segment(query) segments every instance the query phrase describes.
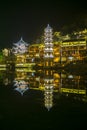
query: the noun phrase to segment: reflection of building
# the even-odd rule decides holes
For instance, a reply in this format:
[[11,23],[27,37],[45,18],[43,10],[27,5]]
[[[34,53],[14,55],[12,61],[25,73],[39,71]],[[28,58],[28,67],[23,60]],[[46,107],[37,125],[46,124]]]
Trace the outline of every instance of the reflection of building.
[[45,44],[44,51],[44,65],[45,67],[49,67],[53,66],[53,56],[54,58],[53,53],[53,42],[52,29],[49,25],[48,23],[48,26],[45,28],[44,33],[45,38],[44,43]]
[[49,111],[53,106],[53,79],[45,79],[44,82],[44,88],[45,86],[44,93],[44,99],[45,101],[44,100],[45,106],[48,110]]
[[14,81],[14,86],[15,88],[13,89],[21,93],[21,95],[23,95],[25,91],[26,92],[29,88],[29,87],[26,81],[22,80],[18,81]]
[[68,97],[70,96],[71,97],[74,99],[78,100],[78,99],[86,102],[87,100],[87,88],[86,83],[84,77],[80,76],[70,75],[72,74],[67,74],[67,73],[63,71],[63,72],[58,73],[53,70],[47,69],[42,70],[43,75],[38,75],[35,71],[29,72],[28,69],[25,71],[21,69],[17,69],[16,71],[15,69],[15,74],[10,72],[4,71],[0,71],[0,82],[3,86],[3,84],[6,86],[11,86],[13,83],[14,89],[14,90],[18,91],[22,95],[28,90],[43,91],[44,95],[44,106],[49,110],[53,107],[55,96],[55,92],[57,97],[58,96],[59,97],[61,95]]
[[56,72],[52,70],[44,69],[45,70],[41,72],[44,73],[44,77],[39,75],[37,75],[35,71],[30,72],[26,71],[27,72],[19,71],[20,69],[17,71],[16,72],[16,76],[14,81],[16,81],[14,85],[17,86],[17,90],[21,92],[22,89],[22,94],[24,90],[24,93],[27,87],[31,90],[31,89],[39,91],[44,91],[44,103],[46,104],[44,104],[47,109],[50,110],[50,109],[53,105],[53,92],[55,93],[62,94],[67,96],[68,95],[73,95],[74,98],[77,95],[82,97],[83,99],[84,95],[86,98],[86,86],[84,82],[84,79],[80,76],[75,76],[62,72],[64,73],[59,73],[59,74]]
[[34,70],[30,71],[29,71],[28,67],[25,71],[25,68],[23,71],[23,67],[22,69],[16,69],[15,73],[15,77],[13,83],[15,85],[12,85],[16,88],[14,89],[18,91],[21,93],[22,96],[24,92],[29,89],[33,89],[38,90],[40,82],[39,80],[40,80],[39,76],[37,76],[35,75],[35,71]]
[[61,72],[61,76],[60,76],[62,80],[60,80],[60,86],[61,86],[59,90],[59,94],[60,92],[61,94],[69,97],[70,96],[75,99],[85,101],[87,101],[86,89],[86,85],[84,80],[85,79],[80,76],[76,76],[68,74],[64,73],[66,74],[62,73]]
[[14,79],[14,73],[5,69],[4,71],[4,69],[0,69],[0,84],[4,84],[5,86],[9,86],[12,82]]
[[21,95],[23,95],[25,91],[26,92],[29,88],[29,79],[26,71],[23,71],[23,69],[21,70],[22,69],[18,69],[16,70],[15,71],[15,75],[16,73],[14,80],[13,79],[13,84],[14,90],[15,90],[21,93]]
[[45,107],[49,110],[48,111],[52,108],[53,104],[53,96],[54,82],[53,75],[53,71],[48,70],[44,70],[44,101],[45,105],[44,103]]

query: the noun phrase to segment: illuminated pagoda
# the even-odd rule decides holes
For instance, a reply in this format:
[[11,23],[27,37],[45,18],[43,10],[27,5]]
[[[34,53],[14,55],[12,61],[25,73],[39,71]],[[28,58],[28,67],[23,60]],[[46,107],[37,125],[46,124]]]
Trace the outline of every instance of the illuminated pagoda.
[[28,50],[28,48],[29,44],[25,42],[22,38],[21,36],[21,38],[17,43],[13,43],[14,47],[13,45],[12,51],[13,53],[16,57],[16,63],[22,63],[26,62],[26,56],[23,54],[27,54]]
[[19,92],[22,96],[23,96],[23,95],[29,88],[27,83],[25,82],[27,81],[22,80],[18,81],[16,80],[15,79],[14,84],[15,89],[13,89]]
[[13,43],[14,47],[12,49],[14,54],[23,54],[27,52],[28,50],[28,48],[29,44],[24,41],[22,37],[21,38],[17,43]]
[[44,45],[45,43],[44,52],[44,66],[47,67],[52,67],[53,65],[53,57],[54,59],[53,52],[53,40],[52,29],[49,24],[48,24],[46,28],[44,30]]

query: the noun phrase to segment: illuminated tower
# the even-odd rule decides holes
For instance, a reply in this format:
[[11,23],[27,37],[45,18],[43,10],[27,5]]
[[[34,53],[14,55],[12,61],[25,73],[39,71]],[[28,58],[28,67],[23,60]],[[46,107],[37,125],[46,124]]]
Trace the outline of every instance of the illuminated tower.
[[28,50],[28,43],[25,42],[22,38],[21,36],[21,38],[17,43],[13,43],[13,45],[14,45],[12,49],[14,54],[23,54],[27,52]]
[[29,47],[28,43],[27,43],[21,38],[17,43],[13,43],[12,53],[13,51],[13,53],[16,57],[16,63],[25,63],[26,61],[26,55],[28,51],[28,45]]
[[53,40],[52,29],[49,25],[49,23],[46,28],[44,30],[44,45],[45,43],[44,52],[44,66],[47,67],[52,67],[53,65],[53,56],[54,58],[53,53]]

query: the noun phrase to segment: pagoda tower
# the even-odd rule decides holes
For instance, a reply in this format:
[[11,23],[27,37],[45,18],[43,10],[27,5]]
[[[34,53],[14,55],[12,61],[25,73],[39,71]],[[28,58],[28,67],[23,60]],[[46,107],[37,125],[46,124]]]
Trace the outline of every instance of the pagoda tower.
[[28,45],[29,47],[28,43],[25,42],[22,37],[21,38],[17,43],[13,43],[13,45],[14,45],[12,49],[14,54],[23,54],[27,52],[28,50]]
[[16,56],[16,63],[25,63],[26,61],[26,55],[28,51],[28,48],[29,44],[24,41],[22,37],[21,38],[17,43],[13,43],[12,53]]
[[53,52],[53,37],[52,32],[53,34],[52,30],[54,30],[50,27],[49,23],[46,28],[44,30],[44,45],[45,43],[44,52],[44,67],[47,67],[48,68],[53,66],[53,57],[54,59]]

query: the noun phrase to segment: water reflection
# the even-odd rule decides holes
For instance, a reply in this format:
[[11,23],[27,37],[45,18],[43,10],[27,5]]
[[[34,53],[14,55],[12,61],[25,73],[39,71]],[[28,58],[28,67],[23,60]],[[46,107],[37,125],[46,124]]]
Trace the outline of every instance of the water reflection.
[[38,70],[37,72],[34,70],[30,71],[27,69],[25,70],[21,69],[17,69],[13,72],[4,70],[0,70],[0,84],[4,85],[6,86],[11,85],[13,89],[15,92],[15,93],[19,92],[18,93],[23,96],[27,91],[31,90],[35,90],[41,91],[43,92],[44,100],[44,105],[47,109],[48,111],[53,107],[54,103],[55,95],[59,96],[59,95],[67,97],[71,97],[76,100],[80,100],[85,102],[87,101],[86,88],[86,81],[84,77],[83,76],[75,75],[70,74],[65,72],[66,71],[57,72],[53,70]]
[[52,108],[53,104],[53,96],[54,84],[53,71],[49,70],[44,70],[44,102],[45,106],[48,110],[48,111]]
[[14,80],[14,85],[12,86],[16,87],[13,89],[21,93],[22,97],[25,91],[26,92],[29,88],[27,82],[23,80]]

